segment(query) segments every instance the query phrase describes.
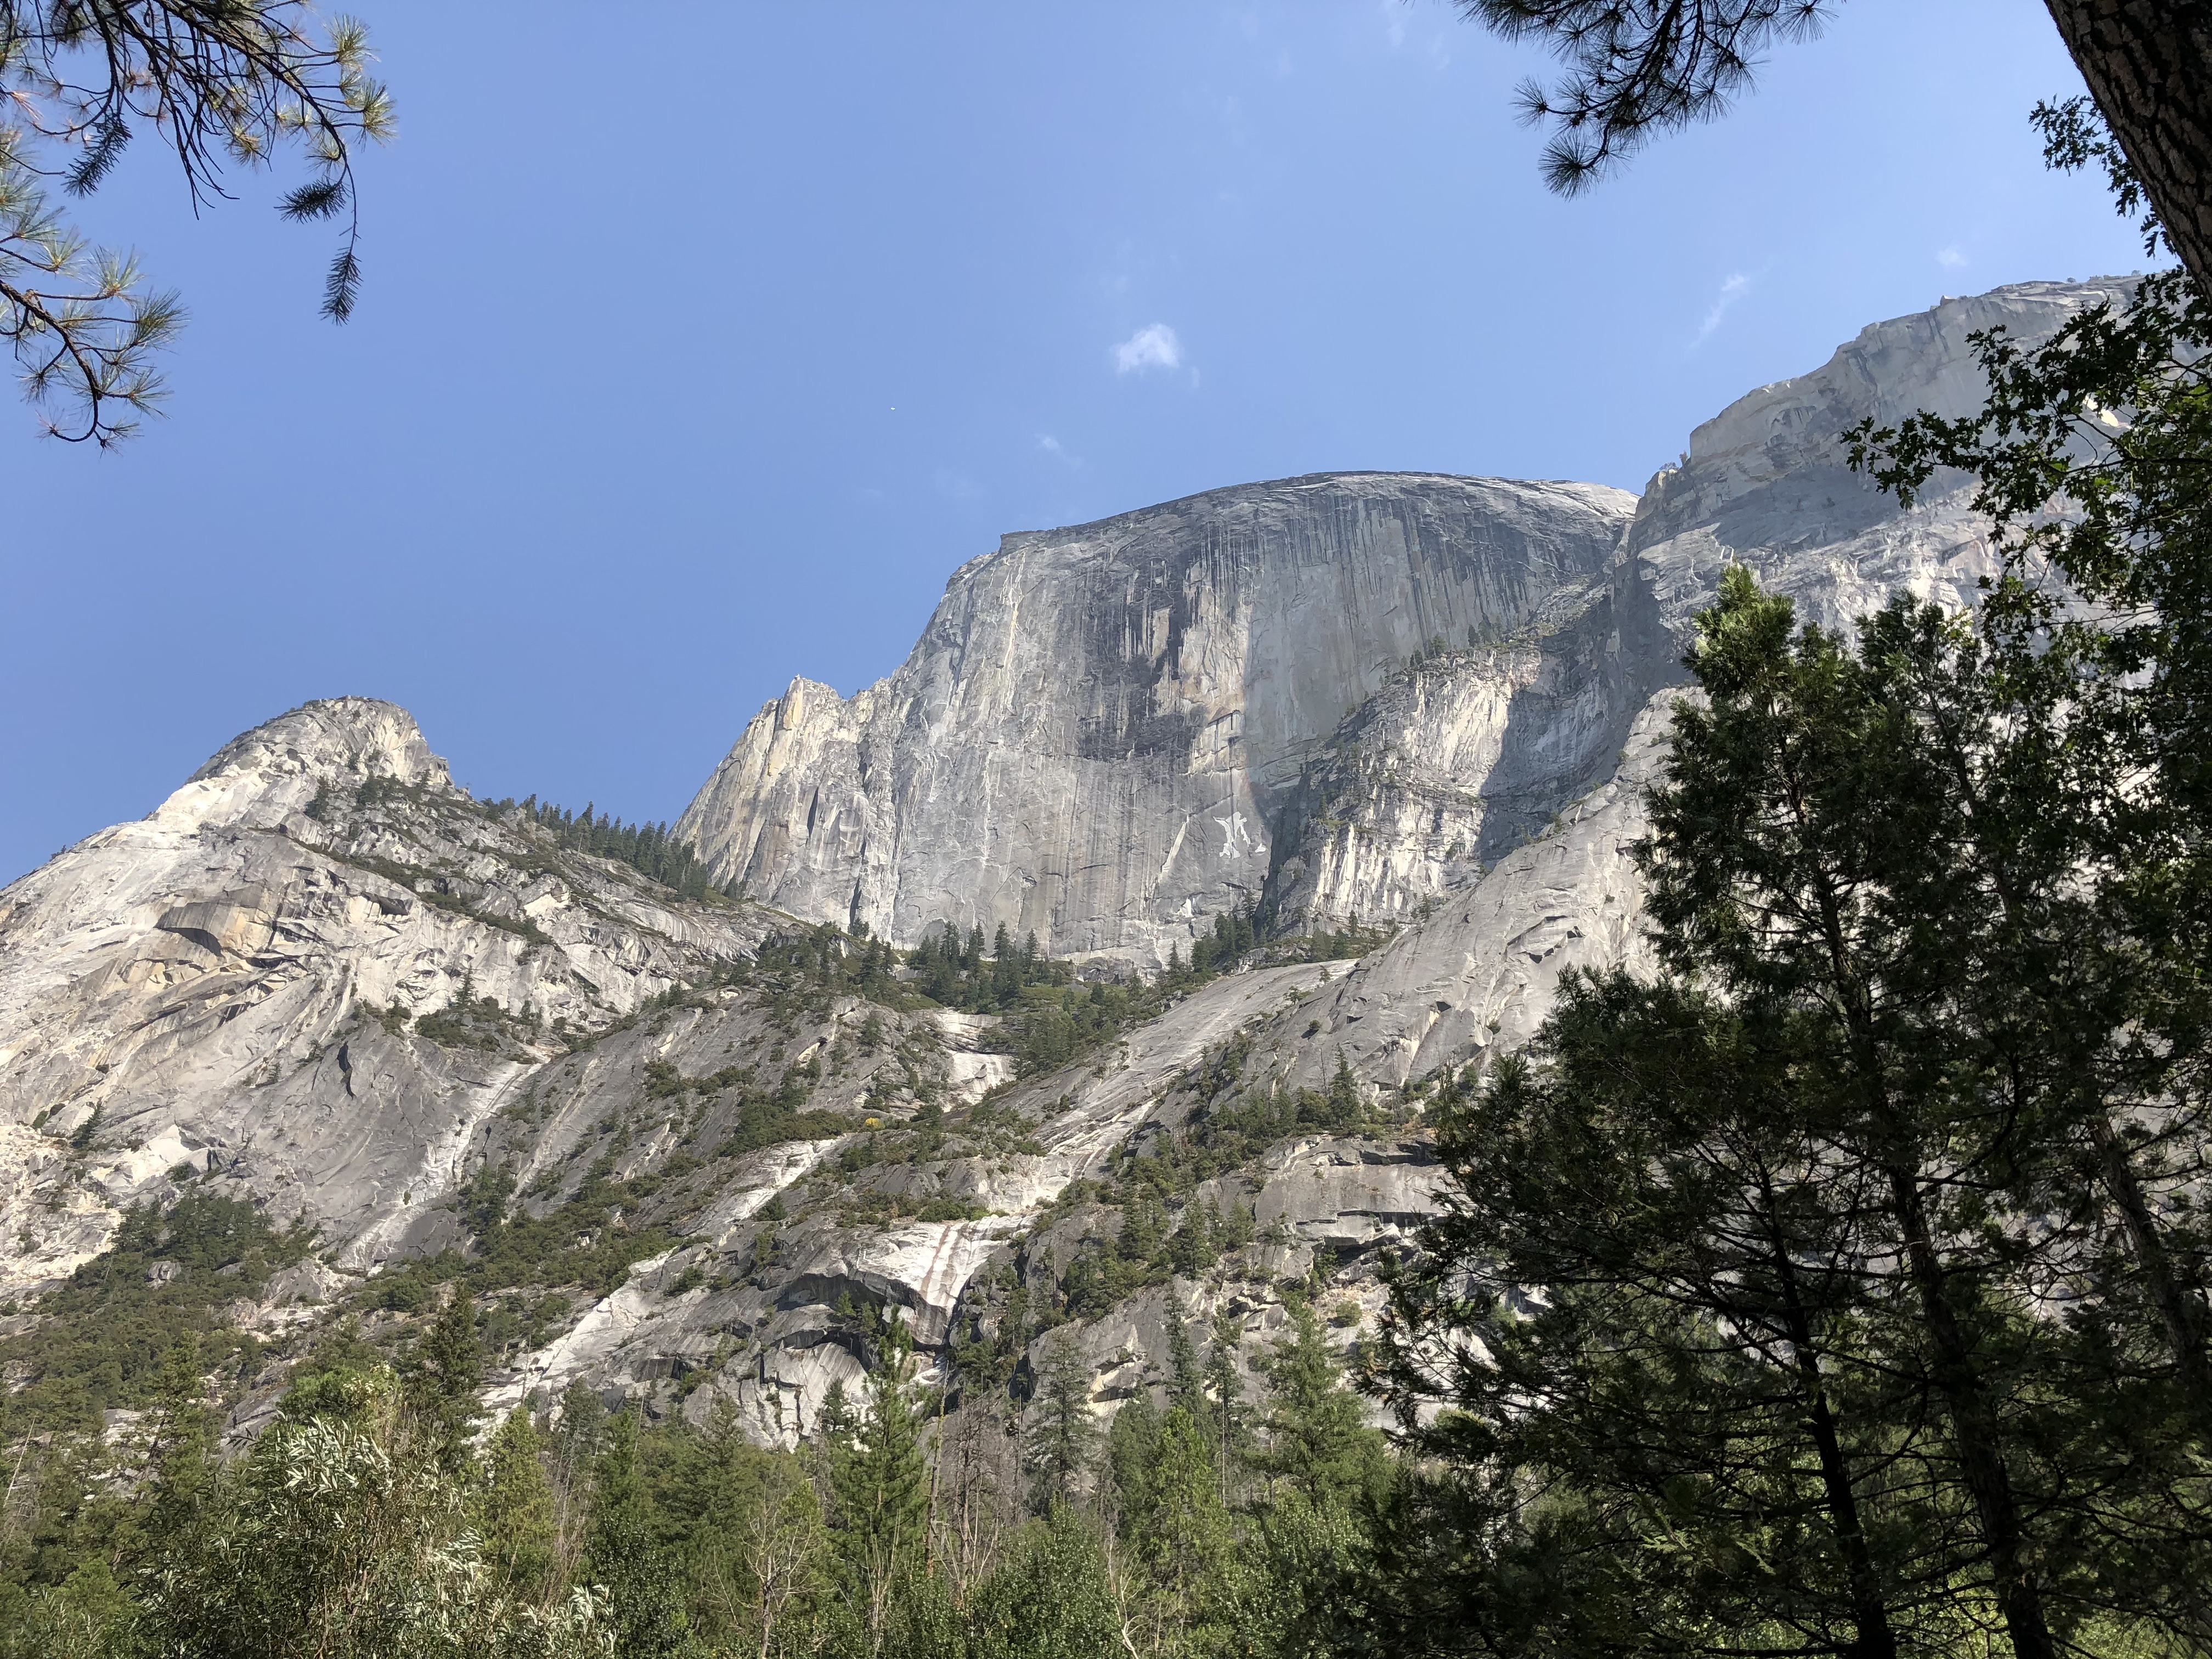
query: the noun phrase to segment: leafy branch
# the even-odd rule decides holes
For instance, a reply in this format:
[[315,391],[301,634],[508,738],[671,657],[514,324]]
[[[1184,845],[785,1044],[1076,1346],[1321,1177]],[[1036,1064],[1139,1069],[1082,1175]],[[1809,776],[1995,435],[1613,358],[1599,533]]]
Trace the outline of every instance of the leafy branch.
[[278,210],[288,220],[342,222],[341,242],[326,275],[322,313],[337,323],[351,316],[362,277],[353,159],[361,141],[385,142],[393,131],[387,90],[370,75],[367,31],[345,16],[320,23],[302,0],[0,0],[0,329],[21,367],[25,392],[54,437],[107,447],[130,434],[164,394],[151,355],[173,339],[185,314],[173,295],[149,289],[135,258],[93,249],[54,212],[49,185],[86,197],[108,179],[136,133],[153,131],[177,157],[195,209],[228,198],[226,167],[268,167],[279,148],[298,146],[310,176],[284,194]]

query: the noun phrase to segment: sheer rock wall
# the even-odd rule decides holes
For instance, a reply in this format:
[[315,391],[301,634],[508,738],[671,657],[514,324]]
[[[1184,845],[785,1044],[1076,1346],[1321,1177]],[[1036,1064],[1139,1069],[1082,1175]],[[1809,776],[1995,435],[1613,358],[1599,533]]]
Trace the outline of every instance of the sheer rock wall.
[[[1230,908],[1261,901],[1305,772],[1325,755],[1341,722],[1436,647],[1468,655],[1514,652],[1533,664],[1499,679],[1504,696],[1470,699],[1451,746],[1470,756],[1500,750],[1519,684],[1541,678],[1545,623],[1562,599],[1607,577],[1633,501],[1600,486],[1387,474],[1340,474],[1227,489],[1068,530],[1018,534],[957,572],[916,649],[896,674],[848,700],[802,680],[754,720],[680,822],[721,879],[739,877],[757,901],[811,918],[854,923],[909,944],[939,921],[1035,933],[1053,955],[1104,952],[1157,964]],[[1328,892],[1404,908],[1386,863]]]

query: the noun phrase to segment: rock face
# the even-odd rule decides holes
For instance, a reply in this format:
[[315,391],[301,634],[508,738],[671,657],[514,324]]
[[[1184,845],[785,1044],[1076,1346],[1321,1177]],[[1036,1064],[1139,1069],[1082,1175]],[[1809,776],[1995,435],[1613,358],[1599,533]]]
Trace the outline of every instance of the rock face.
[[[1036,1308],[1126,1224],[1098,1182],[1217,1109],[1350,1086],[1370,1103],[1416,1103],[1426,1081],[1528,1041],[1566,970],[1643,962],[1643,891],[1633,864],[1694,618],[1733,560],[1833,627],[1900,590],[1968,605],[1993,556],[1963,489],[1935,489],[1909,514],[1846,470],[1837,434],[1862,418],[1970,410],[1980,397],[1966,337],[1997,325],[2032,339],[2120,286],[2028,284],[1869,328],[1817,372],[1754,392],[1705,424],[1638,500],[1601,487],[1369,473],[1230,489],[1070,530],[1019,535],[960,570],[908,663],[852,700],[803,680],[754,720],[682,820],[720,876],[743,878],[750,902],[690,902],[459,790],[403,710],[361,698],[310,704],[236,739],[148,818],[94,836],[0,892],[0,1297],[33,1297],[106,1245],[122,1209],[202,1182],[319,1224],[328,1249],[238,1316],[273,1340],[295,1340],[378,1271],[443,1249],[481,1250],[486,1203],[555,1236],[554,1267],[609,1240],[645,1240],[588,1282],[511,1279],[495,1404],[582,1386],[697,1416],[726,1401],[763,1441],[804,1433],[831,1382],[854,1383],[872,1356],[856,1306],[899,1309],[934,1364],[991,1323],[992,1287],[1021,1280]],[[1054,1334],[1091,1365],[1101,1410],[1157,1380],[1173,1310],[1235,1327],[1248,1364],[1285,1320],[1277,1281],[1320,1270],[1347,1341],[1376,1305],[1375,1256],[1428,1212],[1437,1174],[1416,1118],[1398,1133],[1291,1131],[1177,1200],[1250,1214],[1258,1235],[1199,1269],[1090,1307]],[[1360,960],[1253,967],[1220,977],[1058,1071],[1018,1079],[996,1018],[927,1008],[890,980],[866,995],[779,966],[822,921],[911,943],[940,923],[1035,933],[1048,952],[1152,964],[1243,906],[1284,934],[1354,916],[1393,930]]]
[[1915,512],[1905,513],[1847,466],[1839,434],[1866,418],[1887,426],[1921,409],[1960,416],[1979,408],[1984,389],[1967,340],[1971,334],[2000,327],[2023,342],[2045,337],[2086,307],[2126,295],[2128,283],[2027,283],[1943,303],[1933,311],[1870,325],[1816,372],[1756,390],[1696,429],[1681,465],[1659,473],[1641,499],[1625,550],[1674,638],[1686,641],[1690,617],[1710,600],[1726,563],[1744,562],[1764,585],[1792,597],[1804,619],[1838,629],[1901,591],[1963,608],[1974,603],[1978,580],[1992,568],[1985,526],[1970,512],[1968,489],[1936,482]]
[[754,720],[680,823],[722,879],[737,876],[760,902],[912,942],[937,922],[1034,933],[1051,954],[1105,952],[1158,963],[1225,911],[1266,896],[1286,828],[1317,819],[1310,773],[1342,747],[1341,724],[1428,652],[1452,652],[1487,665],[1480,689],[1414,710],[1409,738],[1434,766],[1455,768],[1453,832],[1405,834],[1409,802],[1387,827],[1407,850],[1317,870],[1296,895],[1318,915],[1401,910],[1478,854],[1491,775],[1520,802],[1589,767],[1589,754],[1548,752],[1523,740],[1522,703],[1554,682],[1607,675],[1607,580],[1633,499],[1602,487],[1401,475],[1332,475],[1221,490],[1069,530],[1012,535],[956,574],[921,641],[898,672],[848,701],[803,680]]
[[1984,532],[1955,489],[1908,516],[1847,468],[1838,434],[1860,419],[1974,407],[1980,390],[1966,336],[1993,325],[2033,338],[2121,285],[2026,284],[1868,329],[1819,372],[1757,391],[1696,430],[1681,466],[1662,471],[1640,501],[1594,486],[1381,474],[1327,475],[1219,490],[1067,530],[1017,534],[956,573],[922,640],[896,673],[848,699],[802,679],[753,720],[680,823],[717,872],[771,907],[913,943],[939,922],[1035,934],[1052,954],[1098,953],[1154,966],[1235,907],[1261,906],[1282,923],[1401,921],[1445,902],[1607,777],[1654,694],[1674,681],[1688,623],[1732,558],[1802,602],[1808,617],[1837,625],[1901,588],[1963,605],[1990,565]]
[[10,1172],[48,1164],[65,1227],[30,1227],[40,1248],[0,1257],[0,1288],[53,1278],[104,1246],[122,1204],[154,1194],[175,1167],[230,1173],[283,1215],[306,1213],[361,1267],[422,1242],[431,1202],[452,1186],[477,1128],[526,1069],[526,1048],[453,1049],[389,1034],[369,1015],[436,1012],[464,994],[492,1000],[518,1027],[600,1024],[750,948],[768,929],[757,913],[684,905],[624,868],[599,860],[558,858],[515,825],[494,822],[455,784],[403,709],[348,697],[307,705],[234,740],[146,819],[95,834],[0,892],[0,1116],[39,1138]]

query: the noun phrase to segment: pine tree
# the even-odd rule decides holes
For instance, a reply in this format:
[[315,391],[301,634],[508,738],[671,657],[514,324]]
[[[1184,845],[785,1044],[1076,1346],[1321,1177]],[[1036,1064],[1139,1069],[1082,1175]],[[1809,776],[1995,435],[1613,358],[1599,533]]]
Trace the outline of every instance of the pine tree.
[[1986,1224],[2016,1185],[2014,1136],[2004,1121],[2049,1049],[2009,971],[1985,979],[1976,965],[2002,937],[1984,926],[1989,872],[1974,852],[1976,799],[1954,787],[1929,738],[1955,710],[1920,716],[1920,695],[1939,687],[1965,638],[1929,608],[1898,605],[1866,623],[1861,655],[1817,629],[1796,632],[1790,604],[1761,593],[1741,566],[1724,577],[1720,603],[1703,617],[1693,662],[1710,705],[1680,709],[1666,787],[1653,793],[1653,910],[1671,967],[1706,975],[1747,1003],[1789,1019],[1820,1091],[1807,1109],[1827,1121],[1841,1156],[1875,1182],[1885,1205],[1877,1245],[1896,1250],[1898,1296],[1958,1450],[1958,1471],[2008,1635],[2021,1659],[2056,1653],[2050,1598],[2069,1571],[2033,1540],[2021,1483],[2040,1480],[2031,1449],[2051,1431],[2010,1411],[2024,1374],[2053,1362],[2049,1335],[2008,1291],[2024,1270],[2027,1234]]
[[611,1605],[614,1659],[667,1659],[685,1653],[690,1644],[680,1574],[655,1537],[653,1503],[639,1465],[637,1414],[627,1408],[612,1419],[594,1474],[583,1577],[607,1590]]
[[1162,1317],[1169,1353],[1170,1374],[1167,1389],[1170,1405],[1195,1417],[1203,1408],[1204,1397],[1200,1368],[1184,1306],[1171,1281],[1164,1295]]
[[1337,1054],[1337,1063],[1325,1097],[1324,1126],[1340,1134],[1354,1127],[1363,1115],[1363,1105],[1357,1080],[1340,1048]]
[[1232,1541],[1229,1518],[1219,1495],[1219,1485],[1206,1434],[1189,1412],[1175,1407],[1162,1419],[1146,1483],[1148,1501],[1140,1549],[1160,1602],[1161,1623],[1172,1639],[1182,1639],[1201,1618],[1206,1592],[1224,1563]]
[[1310,1303],[1302,1298],[1291,1302],[1292,1336],[1276,1346],[1262,1369],[1267,1381],[1263,1420],[1265,1446],[1253,1459],[1261,1471],[1296,1488],[1311,1502],[1349,1504],[1377,1492],[1387,1478],[1387,1449],[1382,1434],[1364,1424],[1358,1399],[1343,1386],[1343,1374]]
[[832,1534],[841,1567],[847,1607],[872,1654],[881,1650],[902,1613],[901,1603],[928,1577],[929,1479],[921,1446],[921,1421],[905,1376],[911,1350],[902,1324],[893,1321],[885,1333],[879,1364],[868,1380],[866,1416],[856,1419],[839,1389],[825,1403],[820,1431],[825,1446],[832,1502]]
[[1212,1323],[1211,1345],[1201,1382],[1207,1413],[1203,1424],[1213,1449],[1224,1504],[1229,1502],[1233,1467],[1243,1460],[1246,1425],[1239,1352],[1243,1333],[1242,1323],[1226,1306],[1218,1312]]
[[[2124,1246],[2122,1182],[2092,1175],[2102,1086],[2128,1078],[2128,970],[2106,975],[2095,868],[2078,829],[2106,790],[2101,751],[2063,743],[2064,652],[1990,653],[1932,609],[1899,601],[1862,625],[1856,647],[1813,629],[1732,570],[1692,659],[1706,700],[1682,705],[1644,859],[1665,981],[1570,985],[1528,1066],[1509,1061],[1443,1137],[1457,1197],[1433,1229],[1431,1263],[1402,1274],[1394,1381],[1413,1396],[1423,1332],[1481,1331],[1484,1352],[1453,1347],[1455,1415],[1428,1442],[1464,1479],[1449,1502],[1499,1548],[1496,1584],[1535,1585],[1580,1647],[1618,1644],[1641,1629],[1787,1626],[1863,1655],[1960,1637],[1994,1610],[2016,1654],[2044,1656],[2083,1622],[2122,1616],[2179,1632],[2203,1618],[2202,1534],[2187,1517],[2193,1436],[2174,1410],[2181,1370],[2154,1316],[2147,1257]],[[1729,1570],[1689,1579],[1638,1541],[1660,1516]],[[1513,1468],[1579,1499],[1540,1515],[1491,1507]],[[2051,1313],[2056,1283],[2073,1285],[2067,1317]]]
[[483,1482],[476,1502],[486,1559],[497,1576],[503,1592],[524,1602],[541,1602],[553,1589],[557,1559],[554,1500],[544,1463],[545,1444],[526,1410],[518,1407],[502,1421],[485,1448]]
[[[1897,1651],[1899,1611],[1926,1601],[1893,1548],[1917,1527],[1910,1506],[1880,1509],[1881,1471],[1940,1455],[1940,1443],[1911,1429],[1912,1401],[1897,1400],[1884,1347],[1866,1339],[1887,1315],[1862,1273],[1861,1231],[1873,1212],[1863,1178],[1826,1149],[1790,1081],[1787,1051],[1702,999],[1617,976],[1601,983],[1570,979],[1532,1058],[1504,1060],[1476,1098],[1440,1100],[1439,1146],[1454,1174],[1455,1201],[1426,1236],[1433,1249],[1395,1276],[1393,1371],[1401,1403],[1419,1395],[1423,1361],[1403,1338],[1446,1327],[1470,1334],[1442,1356],[1455,1412],[1419,1437],[1442,1465],[1465,1472],[1457,1513],[1492,1553],[1492,1571],[1449,1617],[1497,1630],[1531,1620],[1571,1647],[1619,1645],[1639,1630],[1661,1644],[1708,1630],[1754,1631],[1772,1620],[1865,1659]],[[1510,1491],[1521,1483],[1547,1486],[1559,1500],[1533,1525],[1515,1524]],[[1276,1374],[1291,1396],[1311,1395],[1293,1354]],[[1684,1553],[1709,1565],[1695,1576],[1677,1571]],[[1440,1617],[1432,1597],[1416,1620]]]
[[418,1344],[405,1395],[421,1432],[447,1473],[458,1473],[469,1462],[469,1440],[481,1415],[477,1398],[483,1379],[484,1355],[477,1330],[475,1304],[465,1288],[458,1285]]
[[1024,1447],[1034,1483],[1032,1505],[1041,1514],[1048,1513],[1054,1503],[1071,1501],[1090,1462],[1097,1432],[1091,1413],[1091,1376],[1073,1339],[1063,1331],[1048,1339],[1036,1383],[1034,1419]]
[[966,1652],[975,1659],[1126,1659],[1123,1626],[1111,1571],[1098,1534],[1088,1520],[1067,1504],[1055,1502],[1047,1515],[1016,1535],[1006,1557],[977,1589],[966,1618]]
[[1024,980],[1024,965],[1012,943],[1009,931],[1003,922],[997,928],[994,943],[991,981],[991,995],[996,1005],[1002,1008],[1013,1006],[1018,1001]]
[[[1678,130],[1717,116],[1748,92],[1771,44],[1816,33],[1826,9],[1806,0],[1685,0],[1622,5],[1616,0],[1464,0],[1462,9],[1507,39],[1548,46],[1567,64],[1566,74],[1555,87],[1523,86],[1523,112],[1552,126],[1540,170],[1547,185],[1564,194],[1576,194],[1641,149],[1656,132]],[[2162,239],[2203,289],[2212,293],[2212,33],[2194,9],[2114,4],[2106,0],[2051,0],[2046,10],[2117,140],[2111,148],[2131,188],[2154,206],[2167,231]]]
[[1255,1218],[1251,1206],[1241,1198],[1234,1199],[1222,1212],[1217,1243],[1221,1254],[1231,1255],[1243,1251],[1250,1245],[1255,1236]]
[[148,1454],[153,1474],[146,1492],[143,1535],[149,1539],[173,1537],[194,1528],[196,1516],[215,1473],[216,1429],[204,1400],[198,1340],[189,1337],[164,1356],[153,1413]]

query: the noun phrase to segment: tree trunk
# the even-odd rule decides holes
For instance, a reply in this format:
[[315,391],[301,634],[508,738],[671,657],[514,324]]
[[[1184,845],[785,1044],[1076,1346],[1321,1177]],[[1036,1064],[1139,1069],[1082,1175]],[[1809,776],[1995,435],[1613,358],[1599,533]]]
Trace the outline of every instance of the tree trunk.
[[1977,1509],[1993,1573],[1992,1587],[2018,1659],[2055,1659],[2056,1653],[2033,1573],[2025,1566],[2017,1508],[1989,1406],[1948,1292],[1919,1192],[1917,1175],[1893,1165],[1887,1170],[1895,1215],[1905,1242],[1911,1272],[1936,1352],[1936,1381],[1945,1399],[1965,1480]]
[[2184,1281],[2166,1247],[2131,1164],[2125,1143],[2106,1113],[2092,1113],[2088,1124],[2108,1191],[2120,1211],[2136,1257],[2149,1283],[2176,1361],[2177,1370],[2201,1432],[2212,1428],[2212,1367],[2208,1367],[2203,1315],[2198,1295]]
[[[2032,1568],[2025,1559],[2020,1519],[1996,1423],[1954,1308],[1921,1193],[1917,1138],[1888,1095],[1865,986],[1847,942],[1836,883],[1817,864],[1811,878],[1851,1062],[1865,1091],[1867,1122],[1881,1150],[1877,1159],[1890,1186],[1892,1206],[1936,1358],[1935,1380],[1945,1402],[1966,1485],[1976,1508],[1994,1579],[1992,1586],[2017,1659],[2057,1659]],[[1801,827],[1813,823],[1802,782],[1785,755],[1789,806]]]
[[[1801,1296],[1791,1255],[1778,1231],[1772,1231],[1773,1265],[1784,1291],[1790,1340],[1807,1408],[1808,1425],[1819,1455],[1826,1501],[1845,1563],[1856,1634],[1846,1659],[1896,1659],[1898,1645],[1869,1552],[1850,1474],[1820,1369],[1810,1316]],[[1771,1215],[1771,1192],[1763,1192]]]
[[2203,0],[2046,0],[2047,7],[2093,97],[2139,177],[2175,251],[2202,288],[2212,294],[2212,6]]

